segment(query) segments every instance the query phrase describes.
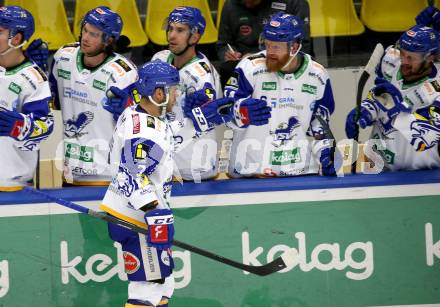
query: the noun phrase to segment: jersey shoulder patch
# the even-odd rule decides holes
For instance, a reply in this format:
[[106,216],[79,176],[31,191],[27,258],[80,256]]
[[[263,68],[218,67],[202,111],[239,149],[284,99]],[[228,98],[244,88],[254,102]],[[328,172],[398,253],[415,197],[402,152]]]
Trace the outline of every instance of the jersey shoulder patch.
[[39,74],[44,81],[47,81],[48,80],[46,75],[43,71],[38,65],[34,65],[33,67]]
[[208,73],[211,73],[211,70],[209,66],[206,62],[202,61],[197,63]]
[[256,54],[252,55],[246,58],[251,61],[258,59],[262,59],[266,58],[265,54],[261,53]]
[[440,92],[440,85],[438,81],[436,80],[432,81],[431,83],[436,92]]
[[116,63],[120,66],[127,72],[131,71],[133,69],[128,65],[127,61],[126,63],[123,59],[118,59],[114,62]]

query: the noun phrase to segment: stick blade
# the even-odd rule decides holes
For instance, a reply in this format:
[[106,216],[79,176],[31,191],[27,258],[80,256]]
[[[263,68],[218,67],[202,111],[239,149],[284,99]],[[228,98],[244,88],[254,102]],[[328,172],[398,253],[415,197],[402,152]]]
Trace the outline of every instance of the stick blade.
[[266,276],[280,271],[294,264],[294,261],[295,255],[292,249],[289,249],[289,250],[283,253],[282,255],[271,262],[266,264],[262,266],[257,266],[249,267],[248,271],[251,273],[261,276]]

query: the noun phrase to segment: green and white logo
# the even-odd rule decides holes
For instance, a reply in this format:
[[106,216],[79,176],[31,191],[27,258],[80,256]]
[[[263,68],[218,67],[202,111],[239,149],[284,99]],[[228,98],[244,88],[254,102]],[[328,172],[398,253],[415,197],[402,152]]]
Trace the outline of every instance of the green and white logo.
[[300,91],[312,94],[316,94],[317,90],[317,87],[313,85],[305,84],[302,85],[302,90]]
[[381,150],[382,155],[384,158],[387,164],[394,164],[395,153],[394,153],[391,151],[387,149],[386,149],[382,151]]
[[277,85],[276,82],[263,82],[262,86],[262,90],[275,90],[277,89]]
[[9,85],[8,89],[13,92],[17,94],[18,96],[22,90],[22,88],[20,86],[13,82],[12,81]]
[[300,148],[295,148],[290,151],[272,151],[270,155],[270,160],[272,165],[287,165],[301,162]]
[[93,83],[93,87],[99,90],[105,91],[106,87],[106,83],[103,82],[98,80],[94,80]]
[[66,143],[65,152],[65,156],[66,158],[79,160],[85,162],[92,162],[94,161],[93,157],[94,153],[94,151],[92,147],[77,145],[79,144]]
[[70,80],[71,76],[71,72],[69,71],[64,70],[60,69],[58,71],[58,77],[68,80]]

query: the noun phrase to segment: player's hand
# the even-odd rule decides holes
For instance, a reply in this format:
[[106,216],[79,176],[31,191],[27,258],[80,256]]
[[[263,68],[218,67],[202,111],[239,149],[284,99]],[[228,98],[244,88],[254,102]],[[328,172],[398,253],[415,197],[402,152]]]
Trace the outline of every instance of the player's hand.
[[144,218],[148,226],[147,242],[149,246],[162,250],[171,248],[173,242],[174,232],[174,219],[173,215],[172,210],[168,209],[153,209],[155,210],[148,211],[144,214]]
[[191,113],[188,114],[191,119],[192,119],[195,129],[200,132],[207,131],[213,129],[215,125],[220,125],[228,122],[232,120],[232,107],[235,101],[231,98],[221,98],[215,100],[209,101],[201,106],[193,109]]
[[439,13],[439,11],[436,7],[432,6],[428,6],[423,10],[416,16],[416,23],[417,25],[426,26],[430,26],[433,24],[434,20],[433,15]]
[[0,136],[8,136],[20,141],[26,140],[31,134],[33,130],[33,126],[34,126],[33,122],[29,116],[15,111],[11,111],[4,109],[0,109]]
[[129,95],[126,91],[120,89],[114,86],[111,86],[107,92],[107,99],[104,104],[103,107],[104,109],[113,114],[113,117],[115,121],[116,121],[128,105],[131,103]]
[[32,41],[25,51],[25,55],[36,64],[45,72],[49,71],[48,70],[48,64],[49,52],[47,44],[39,38]]
[[241,59],[242,58],[242,54],[239,52],[233,52],[229,50],[227,50],[224,55],[224,61],[237,61]]
[[359,132],[358,125],[363,129],[369,126],[373,125],[377,118],[377,112],[378,114],[376,103],[374,99],[370,93],[368,98],[362,101],[359,110],[358,118],[356,119],[357,108],[355,108],[348,113],[346,120],[345,129],[347,137],[353,139]]
[[188,117],[190,117],[193,109],[197,107],[199,107],[208,102],[216,98],[216,93],[215,91],[209,83],[205,83],[202,89],[186,95],[185,100],[183,107],[184,114]]
[[334,151],[332,154],[332,148],[330,147],[326,147],[321,151],[320,160],[321,167],[322,173],[325,176],[335,176],[336,174],[334,159]]
[[250,125],[260,126],[268,124],[269,120],[271,116],[271,107],[267,105],[267,101],[260,99],[248,98],[236,101],[234,105],[234,117],[236,124],[240,127],[246,127]]

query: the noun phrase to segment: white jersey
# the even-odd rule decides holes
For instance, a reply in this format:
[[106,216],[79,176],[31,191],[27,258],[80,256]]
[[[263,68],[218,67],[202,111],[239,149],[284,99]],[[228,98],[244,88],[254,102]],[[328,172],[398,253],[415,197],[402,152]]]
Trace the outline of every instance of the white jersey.
[[[217,175],[218,171],[217,146],[216,135],[216,129],[202,135],[187,130],[192,128],[186,127],[174,136],[177,143],[181,144],[181,149],[175,155],[175,160],[178,171],[174,174],[186,180],[194,180],[211,178]],[[197,53],[197,55],[183,67],[179,69],[181,95],[177,100],[173,110],[177,120],[182,120],[184,116],[182,107],[184,106],[186,94],[203,89],[204,85],[207,84],[216,91],[216,98],[222,98],[222,91],[219,76],[217,72],[206,57],[202,53]],[[157,59],[168,63],[173,64],[174,56],[169,50],[164,50],[157,53],[153,56],[152,60]]]
[[84,184],[104,184],[111,179],[107,161],[109,149],[108,145],[112,135],[115,125],[113,114],[104,109],[103,104],[107,101],[106,92],[112,85],[124,90],[137,80],[137,71],[135,66],[124,57],[116,53],[110,56],[99,66],[94,71],[84,67],[82,59],[83,55],[78,44],[60,48],[54,56],[54,64],[51,74],[51,85],[56,95],[58,106],[62,112],[64,128],[64,146],[63,153],[65,169],[65,179],[69,182]]
[[144,212],[140,208],[154,201],[158,202],[158,209],[170,208],[170,198],[174,163],[173,156],[176,149],[173,136],[173,131],[177,131],[184,125],[177,121],[170,122],[166,119],[161,119],[148,114],[139,106],[133,106],[126,109],[120,117],[116,126],[111,144],[110,161],[113,171],[113,178],[100,207],[103,210],[119,218],[133,223],[141,227],[146,227],[144,219]]
[[[440,167],[440,158],[437,146],[421,151],[416,151],[410,142],[415,131],[410,129],[411,121],[408,122],[407,129],[403,128],[396,129],[396,125],[386,124],[379,120],[373,125],[372,136],[373,139],[382,139],[385,143],[387,147],[379,151],[384,159],[385,165],[389,170],[412,170],[426,168],[435,168]],[[408,118],[418,118],[417,112],[433,104],[435,100],[440,101],[440,74],[437,67],[434,67],[432,74],[420,80],[410,83],[404,82],[400,72],[400,54],[398,49],[392,47],[388,47],[382,60],[378,72],[378,76],[385,78],[400,90],[406,106],[410,107],[413,112],[411,117],[406,113],[400,113],[397,117],[394,123],[400,123]]]
[[19,65],[11,69],[6,69],[0,66],[0,85],[3,90],[0,99],[0,107],[11,111],[13,110],[31,116],[35,121],[36,127],[28,140],[18,141],[10,137],[0,137],[0,148],[1,153],[0,166],[0,191],[11,191],[19,189],[32,179],[36,168],[38,156],[39,143],[49,135],[53,128],[53,117],[49,110],[49,103],[51,96],[49,84],[46,76],[38,66],[27,60]]
[[320,112],[327,120],[334,109],[334,101],[328,74],[324,67],[313,61],[309,55],[301,54],[303,59],[302,64],[296,72],[287,74],[268,72],[266,64],[266,52],[264,51],[243,59],[236,68],[235,75],[229,80],[225,90],[225,96],[233,96],[236,100],[250,97],[265,100],[272,107],[271,116],[267,125],[259,126],[249,126],[245,128],[234,129],[228,174],[233,177],[258,175],[279,176],[286,176],[317,173],[319,169],[319,156],[311,155],[313,142],[306,136],[322,133],[313,116],[316,112]]

